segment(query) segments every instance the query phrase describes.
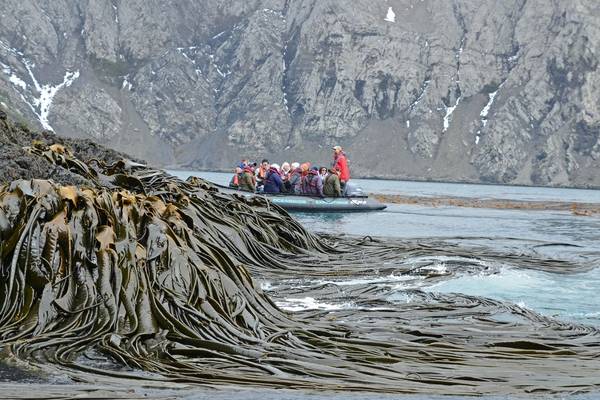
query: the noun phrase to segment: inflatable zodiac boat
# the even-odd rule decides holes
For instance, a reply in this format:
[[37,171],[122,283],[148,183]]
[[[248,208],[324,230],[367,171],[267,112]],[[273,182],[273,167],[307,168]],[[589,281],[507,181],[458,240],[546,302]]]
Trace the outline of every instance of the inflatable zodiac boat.
[[363,193],[361,189],[349,183],[344,197],[325,197],[323,198],[304,195],[284,194],[252,193],[218,185],[219,189],[227,193],[233,193],[246,196],[263,196],[269,199],[273,203],[289,211],[308,212],[353,212],[376,211],[385,209],[387,206],[372,198]]

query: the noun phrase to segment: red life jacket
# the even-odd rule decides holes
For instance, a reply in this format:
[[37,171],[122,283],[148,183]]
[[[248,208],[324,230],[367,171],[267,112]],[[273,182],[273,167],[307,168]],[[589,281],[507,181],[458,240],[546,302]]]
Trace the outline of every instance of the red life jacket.
[[334,168],[339,168],[340,172],[340,181],[347,182],[350,178],[350,171],[348,166],[347,159],[344,153],[340,151],[340,153],[336,155],[334,162]]

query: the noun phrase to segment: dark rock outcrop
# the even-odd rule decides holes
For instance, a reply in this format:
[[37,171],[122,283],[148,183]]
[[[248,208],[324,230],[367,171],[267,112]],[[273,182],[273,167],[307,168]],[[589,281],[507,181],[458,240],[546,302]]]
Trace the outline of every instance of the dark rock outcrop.
[[241,156],[328,162],[332,143],[347,147],[355,174],[406,178],[549,185],[600,186],[600,73],[598,67],[600,35],[600,6],[593,0],[567,2],[536,0],[483,1],[390,0],[386,1],[287,0],[165,1],[145,0],[91,2],[7,0],[0,27],[0,101],[17,114],[70,137],[88,137],[159,164],[192,168],[227,168]]
[[23,148],[37,142],[46,145],[56,144],[63,145],[77,157],[83,160],[97,159],[109,164],[128,157],[124,154],[104,147],[89,139],[71,139],[59,137],[49,131],[36,131],[23,124],[14,122],[8,119],[4,111],[0,110],[0,184],[20,179],[50,179],[60,184],[69,185],[82,185],[93,186],[83,177],[77,173],[72,173],[67,169],[49,162],[44,158],[30,154]]

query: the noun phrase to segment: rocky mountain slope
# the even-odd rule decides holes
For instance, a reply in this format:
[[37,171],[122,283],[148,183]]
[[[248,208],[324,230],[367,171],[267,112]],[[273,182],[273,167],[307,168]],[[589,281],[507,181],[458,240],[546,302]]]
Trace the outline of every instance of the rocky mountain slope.
[[191,168],[228,168],[241,157],[328,161],[332,143],[346,146],[355,174],[408,178],[555,185],[600,186],[600,72],[598,67],[600,40],[600,3],[594,0],[437,1],[433,0],[102,0],[8,0],[0,12],[0,104],[19,117],[66,136],[90,138],[158,164]]

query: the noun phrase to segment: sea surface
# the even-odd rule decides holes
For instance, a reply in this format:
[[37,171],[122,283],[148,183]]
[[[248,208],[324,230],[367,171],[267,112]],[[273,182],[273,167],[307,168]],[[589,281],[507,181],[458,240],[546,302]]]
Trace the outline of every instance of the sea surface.
[[[483,246],[495,251],[526,256],[533,254],[543,257],[571,260],[576,263],[600,258],[600,217],[574,216],[568,211],[533,211],[453,207],[449,206],[436,207],[412,204],[390,204],[386,210],[379,212],[339,214],[334,213],[320,214],[297,213],[292,215],[311,231],[339,235],[349,235],[389,237],[404,239],[443,240],[469,246]],[[425,280],[419,283],[418,289],[431,292],[454,293],[485,297],[512,303],[561,320],[600,327],[600,263],[576,273],[562,274],[505,266],[500,266],[496,274],[455,274],[451,279],[430,283]],[[483,199],[495,199],[600,203],[600,191],[591,190],[416,182],[358,179],[356,183],[367,193],[390,194],[431,197],[453,196]],[[134,385],[126,392],[103,385],[104,398],[116,397],[151,398],[164,396],[198,400],[203,399],[235,399],[252,400],[289,399],[300,400],[385,399],[422,400],[426,399],[461,400],[471,397],[449,396],[357,394],[243,388],[239,387],[213,389],[199,387],[168,392],[149,389],[140,383],[139,387]],[[28,397],[28,381],[35,385],[49,383],[16,372],[0,363],[0,385],[6,384],[5,390]],[[323,304],[310,297],[297,296],[297,298],[277,301],[280,307],[294,311],[348,307],[353,305],[341,304]],[[513,399],[517,398],[590,400],[600,398],[600,392],[574,395],[482,396],[487,400]],[[227,186],[231,175],[223,173],[185,171],[167,171],[183,179],[193,175]],[[382,284],[382,277],[363,277],[332,279],[330,283],[341,286],[357,284]],[[91,392],[83,386],[71,385],[67,380],[64,395],[81,396]],[[387,300],[399,303],[410,301],[400,292],[390,290]],[[411,289],[400,279],[394,281],[395,277],[383,277],[403,289]],[[435,265],[440,271],[444,270],[444,256],[439,256]],[[62,389],[52,382],[47,391],[60,394]],[[272,282],[260,282],[267,293]],[[39,392],[33,391],[29,397],[36,397]]]

